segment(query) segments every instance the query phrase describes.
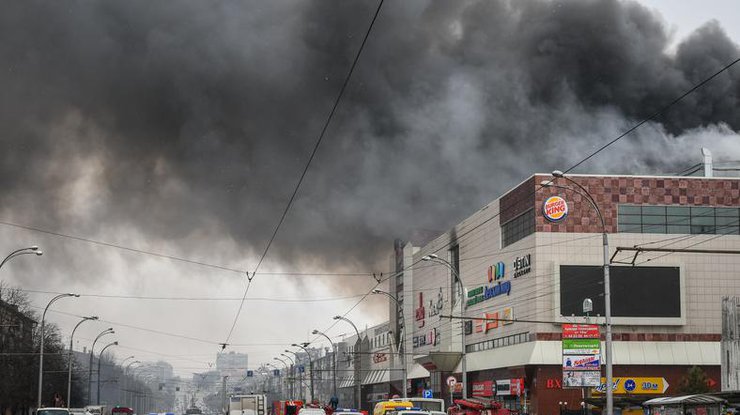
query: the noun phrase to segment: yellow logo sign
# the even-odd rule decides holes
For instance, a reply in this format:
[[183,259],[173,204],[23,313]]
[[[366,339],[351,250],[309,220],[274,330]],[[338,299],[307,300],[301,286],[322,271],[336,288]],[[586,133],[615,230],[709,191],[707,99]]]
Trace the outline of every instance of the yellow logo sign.
[[[612,389],[614,394],[627,395],[641,395],[650,394],[648,395],[664,394],[669,386],[668,382],[663,377],[613,377]],[[605,392],[606,388],[606,379],[601,377],[601,385],[593,389],[593,394],[601,394]]]

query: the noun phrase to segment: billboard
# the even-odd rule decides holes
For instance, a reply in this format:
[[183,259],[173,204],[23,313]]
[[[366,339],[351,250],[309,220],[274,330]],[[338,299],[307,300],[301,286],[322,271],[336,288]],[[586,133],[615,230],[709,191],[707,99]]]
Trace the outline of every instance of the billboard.
[[579,388],[582,387],[598,387],[601,383],[600,371],[573,371],[563,370],[563,387]]

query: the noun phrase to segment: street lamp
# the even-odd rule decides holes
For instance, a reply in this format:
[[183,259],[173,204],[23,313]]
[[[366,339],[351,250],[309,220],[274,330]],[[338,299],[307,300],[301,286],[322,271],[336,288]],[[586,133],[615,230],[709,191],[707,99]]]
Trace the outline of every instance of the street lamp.
[[83,319],[77,323],[72,332],[70,339],[68,370],[67,400],[67,408],[71,408],[71,395],[72,373],[73,349],[73,341],[74,335],[77,329],[80,325],[86,321],[94,320],[98,320],[98,316],[91,316],[89,317],[83,317]]
[[103,354],[107,348],[118,345],[118,341],[116,341],[106,345],[101,351],[99,354],[98,364],[97,377],[97,386],[96,401],[97,405],[100,405],[100,386],[101,370],[101,366]]
[[[80,294],[67,293],[65,294],[60,294],[52,298],[46,306],[42,315],[40,334],[40,346],[39,369],[39,378],[37,402],[37,407],[41,407],[43,383],[43,368],[44,346],[44,340],[45,316],[50,306],[56,301],[62,298],[69,297],[80,297]],[[4,263],[15,254],[14,253],[5,258]],[[30,248],[26,248],[32,250],[39,247],[32,247]],[[18,250],[18,252],[23,250]]]
[[[128,378],[131,376],[127,373],[131,365],[137,364],[141,364],[141,361],[136,360],[129,363],[124,367],[123,374],[123,378],[122,387],[124,400],[125,404],[133,401],[133,394],[129,391]],[[127,398],[128,395],[131,395],[132,399]]]
[[39,248],[39,247],[34,245],[34,246],[19,249],[12,252],[7,256],[0,262],[0,269],[7,262],[11,259],[21,255],[34,254],[40,257],[43,253]]
[[[290,370],[289,366],[286,361],[277,357],[274,357],[273,359],[282,363],[285,367],[285,372],[287,376],[285,377],[288,377],[290,372]],[[289,380],[284,378],[282,384],[284,386],[281,386],[281,395],[282,393],[284,388],[285,382],[286,380],[290,381]]]
[[422,260],[438,263],[443,265],[450,269],[454,276],[456,281],[459,285],[460,309],[462,352],[461,358],[462,380],[462,398],[467,400],[467,359],[465,333],[465,321],[464,286],[457,269],[448,261],[433,253],[422,257]]
[[360,378],[361,370],[361,359],[359,354],[361,347],[361,338],[360,333],[356,326],[352,321],[345,317],[337,315],[332,318],[335,320],[348,322],[352,326],[356,333],[357,337],[355,354],[354,355],[355,371],[356,375],[355,378],[356,398],[357,408],[360,409],[361,407],[361,382]]
[[[294,370],[295,364],[294,359],[284,353],[281,353],[280,356],[282,356],[288,359],[291,363],[291,367],[289,383],[289,392],[291,400],[293,398],[294,390]],[[285,350],[285,352],[289,352],[291,351]]]
[[333,363],[332,361],[333,368],[333,397],[337,397],[337,385],[336,381],[337,367],[337,349],[336,344],[332,342],[331,338],[324,333],[316,329],[312,330],[312,334],[316,335],[320,335],[324,337],[329,341],[333,351]]
[[89,368],[88,383],[88,397],[87,401],[90,405],[92,398],[91,400],[92,382],[92,370],[94,353],[94,349],[95,345],[100,338],[106,335],[110,334],[114,334],[115,332],[113,328],[109,328],[99,333],[95,339],[90,350]]
[[603,263],[604,296],[605,320],[606,331],[605,335],[606,385],[606,415],[613,415],[613,396],[612,383],[613,379],[612,350],[611,304],[610,291],[609,252],[608,238],[605,221],[601,211],[592,195],[580,184],[564,174],[562,171],[556,170],[551,173],[555,179],[560,178],[565,179],[576,187],[559,186],[554,183],[554,179],[550,181],[544,181],[540,184],[544,187],[556,187],[573,191],[586,198],[596,212],[600,221],[602,229]]
[[309,361],[310,379],[310,390],[311,402],[315,401],[314,400],[314,378],[313,361],[310,352],[307,348],[308,343],[298,344],[295,343],[290,346],[302,348],[306,353]]
[[[298,368],[299,357],[296,352],[286,349],[283,352],[292,354],[294,357],[294,359],[290,359],[294,366],[292,383],[293,385],[293,391],[294,395],[297,392],[295,386],[296,375],[296,371]],[[299,371],[300,377],[298,380],[298,386],[300,390],[300,398],[303,399],[304,391],[302,380],[302,375]],[[282,354],[280,354],[287,357],[289,356]]]
[[[402,344],[405,346],[406,324],[404,316],[403,307],[396,297],[388,292],[378,289],[373,289],[371,294],[380,294],[385,295],[395,302],[397,309],[400,309],[401,314],[402,318],[403,330],[402,334],[399,339],[399,343],[397,345],[403,367],[403,377],[402,396],[405,400],[407,397],[407,363],[406,358],[405,347],[401,348]],[[401,339],[403,342],[401,344]]]

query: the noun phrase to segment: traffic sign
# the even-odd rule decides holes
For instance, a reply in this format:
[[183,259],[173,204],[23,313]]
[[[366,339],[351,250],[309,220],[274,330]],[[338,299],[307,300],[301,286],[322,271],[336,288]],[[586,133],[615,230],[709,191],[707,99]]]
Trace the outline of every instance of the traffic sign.
[[433,391],[430,389],[424,389],[422,395],[423,398],[433,398]]
[[299,367],[298,365],[298,369],[299,373],[305,373],[305,367],[304,365],[300,365]]
[[453,376],[449,376],[446,380],[446,384],[451,388],[455,386],[456,383],[457,385],[457,379]]
[[253,370],[247,370],[246,375],[248,377],[253,377]]
[[[664,394],[667,390],[669,385],[665,378],[661,377],[614,377],[612,389],[614,394],[625,395],[655,395]],[[594,394],[603,394],[606,388],[605,378],[602,377],[600,386],[594,388]]]

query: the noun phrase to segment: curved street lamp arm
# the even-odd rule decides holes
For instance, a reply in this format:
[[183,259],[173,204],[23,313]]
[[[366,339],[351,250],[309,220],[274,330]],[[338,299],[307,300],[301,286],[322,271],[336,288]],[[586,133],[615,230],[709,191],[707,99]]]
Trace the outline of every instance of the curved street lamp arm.
[[604,233],[606,232],[605,221],[602,213],[600,209],[595,201],[591,195],[583,186],[566,175],[556,176],[557,177],[561,177],[576,186],[579,190],[573,188],[569,188],[562,186],[555,186],[558,187],[569,189],[585,197],[589,202],[592,206],[596,212],[599,218],[602,225],[602,229]]

